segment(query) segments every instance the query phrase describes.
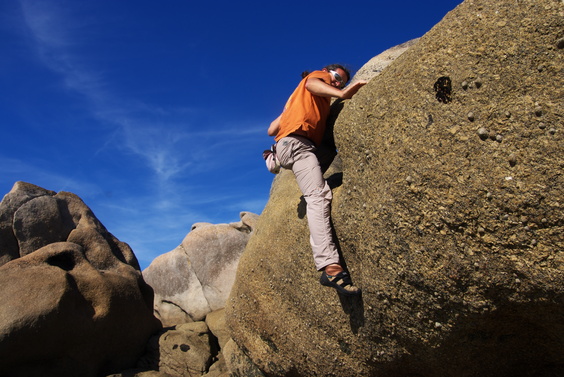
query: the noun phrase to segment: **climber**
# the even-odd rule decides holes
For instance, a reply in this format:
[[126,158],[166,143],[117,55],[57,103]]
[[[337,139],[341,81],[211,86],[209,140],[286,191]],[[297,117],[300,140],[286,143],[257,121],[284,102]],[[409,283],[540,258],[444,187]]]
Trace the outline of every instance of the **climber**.
[[331,224],[331,207],[332,193],[328,184],[324,179],[317,153],[324,135],[329,114],[331,98],[350,99],[367,81],[358,81],[345,88],[350,76],[349,71],[341,65],[333,64],[306,75],[289,98],[281,115],[274,120],[268,129],[268,136],[275,136],[275,145],[276,157],[281,167],[292,170],[306,202],[310,241],[317,270],[322,272],[320,279],[322,285],[333,287],[339,292],[346,295],[360,295],[360,289],[353,285],[349,273],[343,269],[336,244],[333,239]]

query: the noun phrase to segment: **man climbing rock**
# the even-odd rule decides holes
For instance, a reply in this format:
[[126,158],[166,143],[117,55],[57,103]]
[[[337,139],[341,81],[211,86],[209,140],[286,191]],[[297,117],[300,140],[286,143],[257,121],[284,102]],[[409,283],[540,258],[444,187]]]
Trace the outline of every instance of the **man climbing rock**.
[[316,154],[321,143],[326,129],[326,122],[329,115],[331,98],[350,99],[367,81],[358,81],[346,88],[345,85],[351,77],[349,71],[341,65],[334,64],[306,75],[289,98],[281,115],[272,122],[268,130],[269,136],[275,136],[276,146],[276,157],[281,167],[292,170],[307,204],[307,214],[310,238],[315,265],[318,271],[323,271],[320,280],[322,285],[333,287],[339,292],[346,295],[360,295],[360,289],[354,286],[348,273],[344,269],[333,237],[331,225],[331,208],[332,192],[323,175],[319,160]]

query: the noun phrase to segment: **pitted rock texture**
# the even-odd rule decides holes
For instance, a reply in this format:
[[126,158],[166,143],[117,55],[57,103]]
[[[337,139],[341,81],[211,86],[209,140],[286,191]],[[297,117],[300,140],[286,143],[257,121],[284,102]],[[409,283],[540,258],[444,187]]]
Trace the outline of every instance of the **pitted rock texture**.
[[243,211],[240,215],[241,221],[229,224],[196,223],[179,246],[173,250],[156,258],[147,269],[143,271],[144,278],[153,288],[155,292],[155,313],[165,326],[169,326],[189,322],[203,320],[208,313],[225,307],[225,303],[233,285],[240,256],[243,252],[259,215]]
[[[466,0],[369,83],[351,100],[345,102],[333,130],[342,165],[342,184],[334,188],[333,223],[345,261],[355,283],[364,290],[360,299],[339,297],[334,290],[318,285],[319,273],[314,270],[299,189],[291,172],[284,171],[274,179],[271,196],[243,255],[225,314],[234,340],[267,376],[514,376],[564,376],[564,286],[563,259],[564,239],[563,184],[564,52],[561,42],[564,30],[564,2],[557,0]],[[435,83],[442,77],[450,78],[449,96],[438,97]]]
[[56,193],[27,183],[17,182],[0,204],[0,302],[0,375],[14,377],[55,376],[97,376],[124,369],[135,365],[137,358],[144,352],[145,344],[151,335],[159,330],[160,324],[152,313],[153,290],[143,281],[136,258],[127,244],[121,242],[108,232],[91,211],[76,195],[64,192]]

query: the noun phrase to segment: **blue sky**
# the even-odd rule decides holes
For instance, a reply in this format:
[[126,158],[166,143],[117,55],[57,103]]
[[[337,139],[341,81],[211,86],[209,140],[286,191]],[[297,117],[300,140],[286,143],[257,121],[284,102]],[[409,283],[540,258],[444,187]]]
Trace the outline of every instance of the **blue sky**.
[[0,197],[8,193],[16,181],[26,181],[54,191],[70,191],[80,196],[112,234],[132,247],[144,270],[155,257],[177,247],[195,222],[227,223],[237,221],[242,210],[260,214],[267,201],[273,177],[265,167],[260,153],[272,143],[265,131],[271,120],[277,117],[304,70],[315,70],[331,63],[344,63],[355,71],[381,51],[425,34],[462,0],[350,1],[243,1],[121,0],[0,0]]

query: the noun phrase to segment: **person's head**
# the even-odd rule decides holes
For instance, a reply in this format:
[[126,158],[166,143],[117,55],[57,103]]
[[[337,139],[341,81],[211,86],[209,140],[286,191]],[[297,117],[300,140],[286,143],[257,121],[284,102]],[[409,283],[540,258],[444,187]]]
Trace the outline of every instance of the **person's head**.
[[331,85],[339,88],[343,88],[350,79],[350,72],[343,66],[339,64],[332,64],[323,68],[323,71],[330,72],[332,76],[332,80]]

